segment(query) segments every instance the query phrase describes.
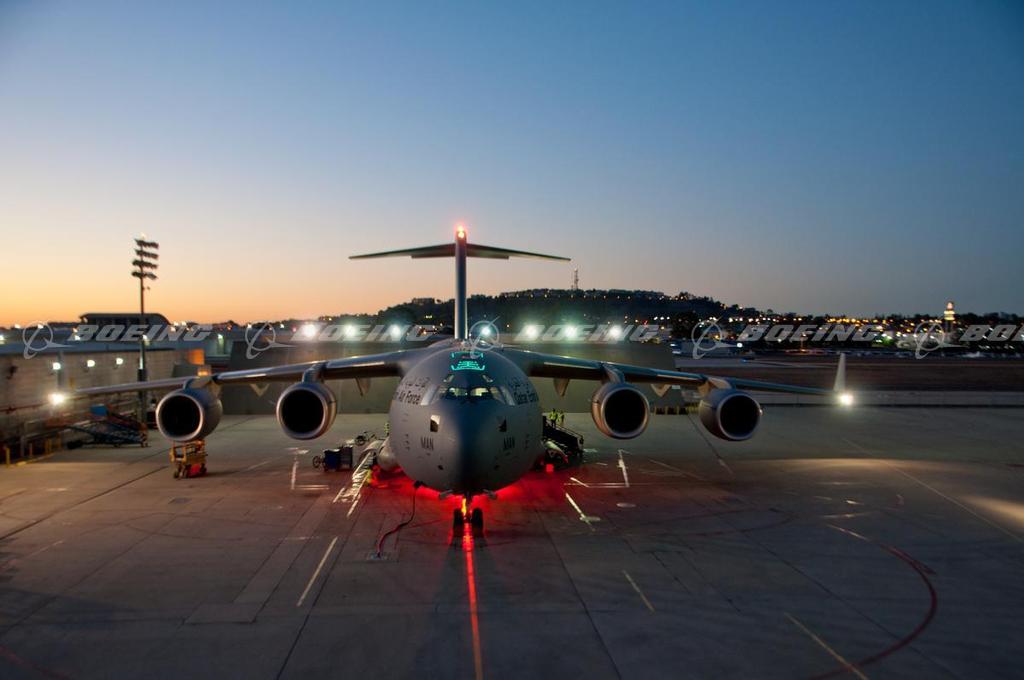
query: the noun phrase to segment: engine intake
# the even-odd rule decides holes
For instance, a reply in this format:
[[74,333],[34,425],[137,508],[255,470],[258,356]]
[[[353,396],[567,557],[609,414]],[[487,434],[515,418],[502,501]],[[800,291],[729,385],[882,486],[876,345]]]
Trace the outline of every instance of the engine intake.
[[290,437],[301,440],[314,439],[323,435],[329,430],[336,416],[337,404],[335,396],[322,382],[300,382],[287,387],[279,398],[276,407],[277,420],[283,431]]
[[223,413],[223,407],[221,401],[206,389],[184,388],[168,393],[159,401],[156,411],[156,420],[159,431],[168,439],[178,442],[187,442],[205,438],[217,427]]
[[636,437],[643,433],[647,426],[649,415],[649,404],[646,398],[635,386],[625,383],[607,382],[597,389],[591,399],[591,409],[593,420],[600,431],[606,435],[618,439],[628,439]]
[[733,389],[720,388],[712,390],[699,404],[699,416],[702,423],[709,432],[719,438],[730,441],[742,441],[750,438],[758,427],[762,411],[758,402],[745,392]]

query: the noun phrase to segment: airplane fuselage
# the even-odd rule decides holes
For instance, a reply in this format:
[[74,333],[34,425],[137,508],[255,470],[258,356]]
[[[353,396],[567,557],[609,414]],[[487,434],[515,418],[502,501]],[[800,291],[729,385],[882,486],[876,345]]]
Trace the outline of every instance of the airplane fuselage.
[[389,411],[390,432],[387,447],[397,463],[410,478],[438,491],[469,495],[497,490],[516,481],[531,468],[543,451],[543,422],[536,388],[519,367],[496,351],[468,351],[455,344],[446,344],[420,361],[404,375],[394,395]]

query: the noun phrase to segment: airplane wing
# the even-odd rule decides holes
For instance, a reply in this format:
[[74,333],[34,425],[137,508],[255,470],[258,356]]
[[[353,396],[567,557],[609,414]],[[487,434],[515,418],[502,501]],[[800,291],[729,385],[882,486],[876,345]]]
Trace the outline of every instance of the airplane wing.
[[[335,379],[361,379],[402,375],[421,350],[412,349],[385,353],[277,366],[246,369],[217,373],[204,379],[215,385],[262,383],[274,381],[300,381],[309,369],[318,370],[318,377],[326,380]],[[190,380],[195,380],[194,375],[143,382],[137,382],[86,388],[75,390],[74,396],[89,396],[148,390],[176,389],[182,387]]]
[[760,381],[741,378],[720,376],[638,366],[540,353],[512,348],[503,348],[503,354],[518,364],[528,376],[559,379],[606,380],[613,376],[619,376],[627,383],[646,383],[663,386],[682,385],[702,389],[722,387],[731,387],[749,390],[824,396],[840,394],[844,384],[845,356],[841,355],[836,380],[836,386],[833,390]]

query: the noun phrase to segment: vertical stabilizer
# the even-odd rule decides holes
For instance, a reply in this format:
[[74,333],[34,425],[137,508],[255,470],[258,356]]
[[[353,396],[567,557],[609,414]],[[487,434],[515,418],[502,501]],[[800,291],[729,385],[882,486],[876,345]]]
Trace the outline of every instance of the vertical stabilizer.
[[454,308],[454,336],[456,340],[464,340],[468,338],[466,265],[467,259],[467,238],[465,229],[461,224],[456,227],[454,254],[455,258],[455,285]]
[[454,243],[397,250],[351,256],[350,259],[365,259],[385,257],[408,256],[415,259],[424,258],[455,257],[454,338],[461,340],[468,339],[467,280],[467,258],[472,257],[492,259],[527,258],[566,261],[570,258],[544,254],[468,243],[466,228],[460,224],[456,227]]

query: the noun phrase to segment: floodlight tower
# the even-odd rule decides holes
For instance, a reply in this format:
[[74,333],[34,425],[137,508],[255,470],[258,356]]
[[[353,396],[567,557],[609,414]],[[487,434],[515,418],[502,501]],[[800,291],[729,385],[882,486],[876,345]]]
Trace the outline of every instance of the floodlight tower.
[[[155,251],[159,249],[159,243],[147,240],[144,233],[140,238],[135,239],[136,248],[135,252],[136,258],[131,262],[134,268],[130,275],[139,279],[140,309],[139,325],[145,326],[145,308],[144,295],[146,288],[146,281],[158,279],[154,272],[158,267],[157,261],[159,256]],[[146,332],[140,335],[139,348],[138,381],[147,381],[147,373],[145,347],[146,343]],[[148,411],[147,395],[145,391],[139,391],[140,420],[145,423]]]

